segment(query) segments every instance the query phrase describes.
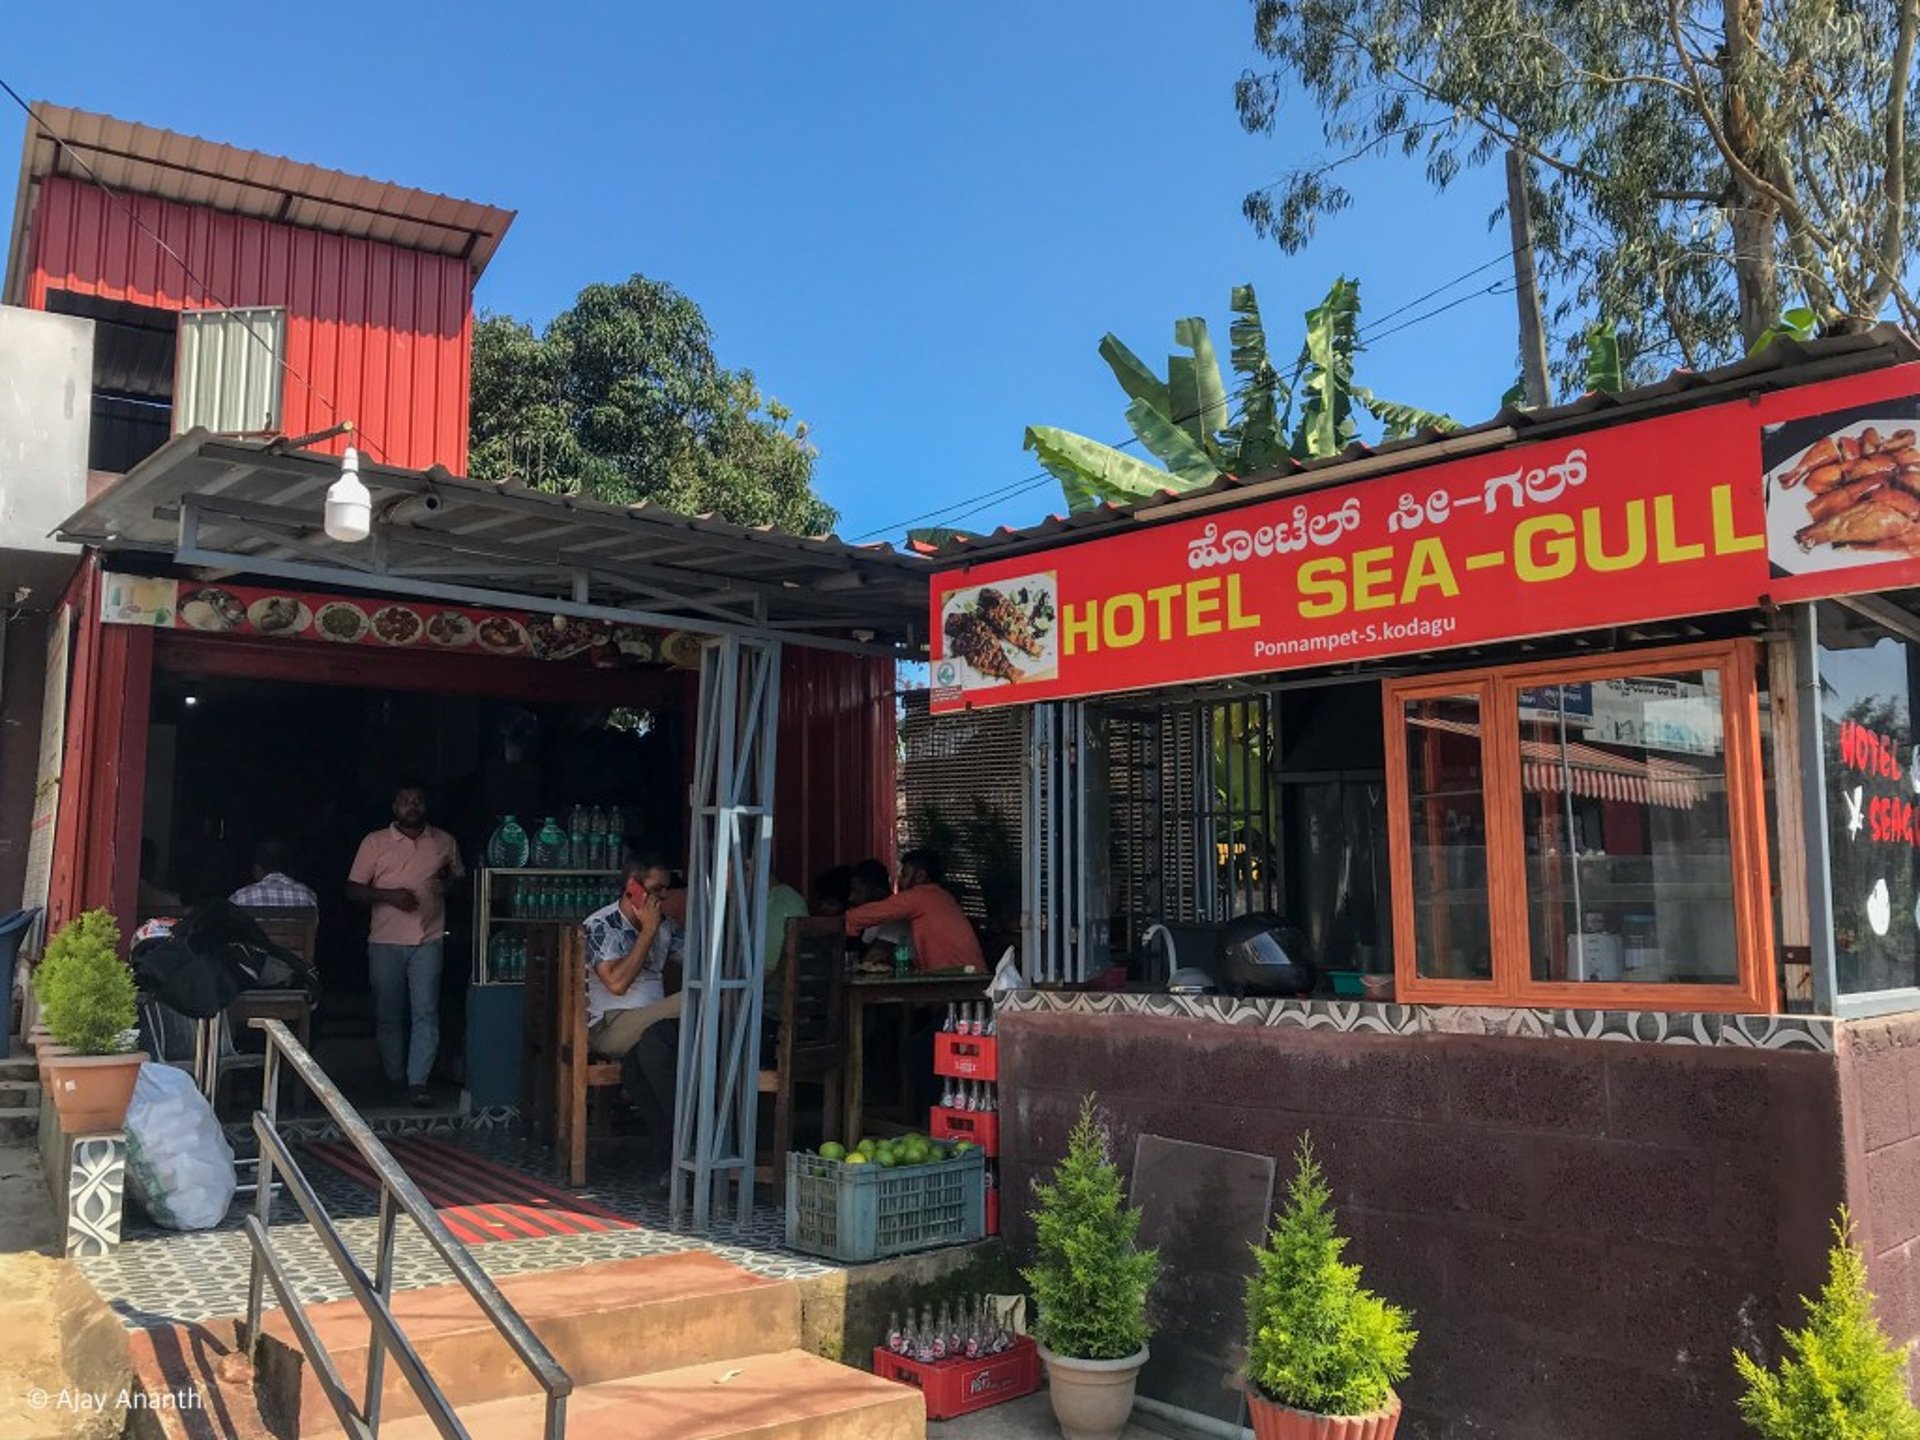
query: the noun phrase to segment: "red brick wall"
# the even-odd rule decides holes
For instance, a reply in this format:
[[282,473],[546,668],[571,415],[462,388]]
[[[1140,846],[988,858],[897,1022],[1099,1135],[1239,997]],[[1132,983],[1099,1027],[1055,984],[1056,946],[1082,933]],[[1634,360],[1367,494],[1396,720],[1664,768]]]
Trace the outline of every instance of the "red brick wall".
[[[1095,1090],[1115,1121],[1118,1157],[1127,1166],[1142,1132],[1277,1157],[1283,1184],[1299,1134],[1310,1128],[1328,1170],[1352,1250],[1376,1289],[1416,1310],[1421,1338],[1404,1392],[1407,1440],[1739,1440],[1731,1351],[1800,1318],[1793,1298],[1821,1281],[1826,1218],[1842,1198],[1842,1138],[1838,1067],[1833,1056],[1739,1048],[1435,1035],[1391,1037],[1135,1017],[1002,1012],[1004,1226],[1018,1252],[1031,1243],[1029,1180],[1059,1155],[1083,1091]],[[1907,1207],[1920,1215],[1920,1184]]]
[[1920,1341],[1920,1014],[1849,1023],[1840,1029],[1837,1049],[1846,1113],[1847,1195],[1869,1263],[1869,1282],[1878,1297],[1880,1318],[1897,1341]]

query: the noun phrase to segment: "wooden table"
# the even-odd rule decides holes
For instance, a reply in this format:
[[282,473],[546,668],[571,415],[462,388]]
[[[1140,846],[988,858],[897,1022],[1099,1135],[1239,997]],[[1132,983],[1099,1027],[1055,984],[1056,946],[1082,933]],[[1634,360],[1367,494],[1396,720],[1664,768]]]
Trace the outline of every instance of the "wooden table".
[[904,1039],[907,1020],[915,1006],[939,1006],[984,1000],[992,977],[988,971],[942,972],[901,976],[856,974],[849,977],[843,988],[846,1006],[843,1139],[850,1147],[861,1138],[863,1121],[864,1061],[864,1012],[877,1005],[900,1005],[903,1035],[901,1073],[903,1087],[909,1080]]

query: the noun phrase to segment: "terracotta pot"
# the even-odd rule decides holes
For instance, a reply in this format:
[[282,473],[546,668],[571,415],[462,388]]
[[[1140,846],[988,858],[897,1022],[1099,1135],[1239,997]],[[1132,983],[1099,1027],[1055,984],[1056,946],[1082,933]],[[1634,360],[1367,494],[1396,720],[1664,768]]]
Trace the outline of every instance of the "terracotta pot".
[[144,1052],[89,1056],[65,1054],[50,1061],[47,1078],[62,1132],[71,1135],[121,1130],[141,1066],[148,1058]]
[[50,1094],[50,1064],[56,1058],[71,1053],[67,1047],[61,1045],[44,1036],[36,1047],[35,1055],[37,1068],[42,1089]]
[[1039,1352],[1047,1367],[1051,1405],[1064,1440],[1117,1440],[1132,1413],[1137,1375],[1149,1357],[1149,1348],[1144,1346],[1132,1356],[1116,1360],[1085,1360],[1059,1356],[1040,1345]]
[[1296,1409],[1266,1399],[1250,1388],[1247,1393],[1253,1431],[1257,1440],[1393,1440],[1401,1414],[1401,1401],[1392,1393],[1383,1407],[1369,1415],[1353,1417],[1333,1417]]

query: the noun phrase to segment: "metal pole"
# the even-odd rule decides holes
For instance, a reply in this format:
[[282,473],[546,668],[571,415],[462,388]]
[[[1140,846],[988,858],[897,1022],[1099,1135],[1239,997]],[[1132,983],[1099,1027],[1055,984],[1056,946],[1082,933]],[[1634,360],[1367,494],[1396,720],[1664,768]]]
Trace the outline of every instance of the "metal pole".
[[[265,1278],[261,1258],[256,1250],[250,1267],[246,1321],[246,1344],[249,1357],[258,1363]],[[274,1184],[272,1147],[260,1142],[256,1171],[255,1215],[263,1236],[270,1234],[271,1207]],[[263,1069],[263,1104],[269,1127],[275,1112],[272,1101],[277,1094],[278,1064],[278,1048],[269,1035]]]
[[1825,737],[1820,694],[1819,649],[1815,605],[1808,603],[1792,608],[1792,630],[1796,664],[1796,683],[1801,753],[1798,766],[1801,789],[1809,941],[1816,1014],[1834,1014],[1838,989],[1832,901],[1832,878],[1825,776]]
[[1534,247],[1527,191],[1527,158],[1519,148],[1512,148],[1507,152],[1506,163],[1510,233],[1512,240],[1519,328],[1519,346],[1528,408],[1541,408],[1551,403],[1547,356],[1534,261]]
[[[391,1302],[396,1217],[397,1213],[392,1193],[383,1183],[379,1197],[379,1221],[376,1247],[375,1290],[384,1305]],[[371,1324],[365,1397],[362,1409],[369,1430],[376,1435],[379,1428],[386,1355],[383,1335],[378,1324]]]

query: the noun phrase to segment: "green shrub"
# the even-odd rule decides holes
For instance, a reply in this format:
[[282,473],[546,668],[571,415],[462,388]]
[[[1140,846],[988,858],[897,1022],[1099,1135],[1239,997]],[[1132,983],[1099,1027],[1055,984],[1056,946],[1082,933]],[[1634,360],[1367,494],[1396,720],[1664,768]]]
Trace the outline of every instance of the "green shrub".
[[1844,1207],[1833,1227],[1836,1241],[1829,1255],[1829,1277],[1817,1301],[1806,1301],[1809,1323],[1800,1331],[1782,1331],[1789,1352],[1772,1371],[1743,1353],[1735,1353],[1735,1363],[1748,1388],[1740,1403],[1741,1416],[1765,1440],[1920,1440],[1920,1416],[1908,1396],[1908,1347],[1894,1345],[1874,1318],[1863,1256],[1854,1243],[1852,1222]]
[[136,1027],[136,993],[131,971],[118,954],[119,930],[109,912],[94,909],[63,926],[49,946],[36,983],[36,993],[45,1011],[45,1020],[54,1041],[81,1055],[115,1054],[131,1048],[130,1034]]
[[112,914],[103,908],[85,912],[63,925],[53,936],[33,970],[34,993],[37,1001],[44,1009],[60,966],[73,956],[90,953],[102,947],[117,953],[120,937],[119,928]]
[[1348,1240],[1336,1234],[1331,1194],[1307,1137],[1302,1138],[1287,1202],[1262,1246],[1253,1247],[1257,1267],[1246,1288],[1249,1382],[1268,1400],[1330,1417],[1371,1414],[1387,1402],[1394,1384],[1409,1373],[1408,1357],[1417,1337],[1408,1313],[1360,1286],[1361,1268],[1340,1261]]
[[1036,1264],[1022,1272],[1038,1304],[1033,1333],[1051,1352],[1073,1359],[1120,1360],[1138,1352],[1149,1339],[1144,1301],[1158,1274],[1158,1252],[1136,1246],[1142,1212],[1124,1206],[1120,1176],[1109,1156],[1110,1136],[1094,1115],[1093,1096],[1088,1096],[1051,1183],[1035,1181]]

